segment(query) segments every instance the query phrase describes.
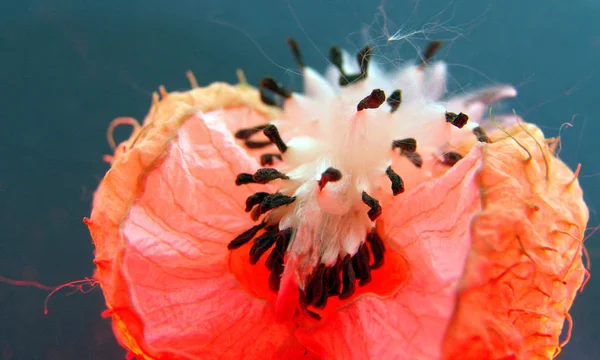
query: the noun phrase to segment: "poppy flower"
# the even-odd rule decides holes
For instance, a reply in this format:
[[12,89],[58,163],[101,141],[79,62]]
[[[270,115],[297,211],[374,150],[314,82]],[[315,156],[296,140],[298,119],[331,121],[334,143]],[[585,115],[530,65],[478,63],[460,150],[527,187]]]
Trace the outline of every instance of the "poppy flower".
[[372,48],[364,47],[354,59],[334,46],[330,52],[332,66],[324,77],[305,65],[295,41],[288,42],[304,76],[304,94],[292,92],[270,77],[262,80],[258,90],[243,83],[234,86],[220,83],[183,92],[160,92],[141,126],[135,126],[131,138],[119,145],[110,159],[111,167],[95,194],[91,218],[86,220],[95,244],[96,279],[101,285],[117,339],[138,359],[549,359],[557,355],[565,341],[559,339],[570,306],[587,273],[582,262],[582,240],[588,216],[576,175],[552,153],[557,142],[545,138],[540,129],[512,115],[485,119],[491,104],[517,94],[511,86],[501,85],[445,99],[446,65],[432,60],[439,43],[431,43],[418,63],[387,74],[371,61]]

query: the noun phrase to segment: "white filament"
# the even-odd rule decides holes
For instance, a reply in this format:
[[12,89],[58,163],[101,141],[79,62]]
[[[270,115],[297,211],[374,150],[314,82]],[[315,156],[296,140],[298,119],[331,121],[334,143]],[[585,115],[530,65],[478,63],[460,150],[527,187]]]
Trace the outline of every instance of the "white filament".
[[[289,148],[283,155],[282,169],[290,178],[282,192],[297,198],[288,208],[281,218],[280,228],[294,227],[295,232],[288,251],[299,258],[301,266],[310,269],[320,262],[332,266],[340,256],[354,255],[373,224],[366,214],[369,209],[361,200],[361,192],[373,193],[386,177],[385,169],[394,162],[394,171],[404,178],[417,177],[424,180],[430,175],[426,166],[419,170],[409,161],[399,161],[399,150],[392,151],[391,145],[394,140],[412,138],[417,140],[417,150],[428,164],[433,155],[439,155],[442,148],[453,140],[472,135],[472,129],[477,126],[478,117],[469,121],[469,125],[460,130],[445,120],[446,111],[460,112],[464,101],[445,102],[440,100],[446,89],[447,66],[440,61],[426,66],[410,65],[394,73],[386,73],[371,62],[368,68],[368,77],[346,86],[339,86],[340,71],[332,65],[324,78],[311,68],[304,68],[305,94],[294,94],[284,102],[283,117],[274,122]],[[394,113],[386,103],[375,109],[357,110],[357,104],[375,89],[382,89],[388,97],[396,89],[402,90],[402,103]],[[342,179],[326,184],[322,189],[317,185],[322,173],[331,166],[342,172]],[[352,58],[343,52],[345,74],[356,74],[360,69]],[[510,87],[499,87],[494,101],[514,94]],[[394,196],[388,186],[387,196]],[[489,104],[480,101],[483,107]],[[475,100],[482,100],[473,95]]]

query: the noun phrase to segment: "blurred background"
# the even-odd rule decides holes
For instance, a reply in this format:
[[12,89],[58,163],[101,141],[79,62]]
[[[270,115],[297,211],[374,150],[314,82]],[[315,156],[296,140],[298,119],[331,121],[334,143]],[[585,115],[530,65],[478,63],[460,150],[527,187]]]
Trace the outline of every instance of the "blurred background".
[[[93,275],[93,244],[82,218],[89,215],[93,191],[109,167],[101,158],[110,151],[104,135],[109,122],[117,116],[131,116],[141,120],[150,105],[151,93],[161,84],[171,91],[189,88],[184,72],[193,70],[201,85],[217,81],[236,82],[235,70],[242,67],[252,84],[268,74],[298,90],[302,83],[284,40],[293,35],[301,44],[306,63],[322,71],[327,64],[328,47],[335,44],[354,52],[368,41],[376,45],[377,60],[389,68],[414,59],[430,38],[446,41],[437,58],[449,62],[452,78],[448,89],[453,93],[504,81],[518,87],[519,99],[506,104],[503,110],[516,109],[527,121],[539,124],[548,137],[557,135],[562,124],[569,122],[573,125],[562,130],[562,159],[572,167],[582,163],[580,179],[590,210],[590,228],[600,223],[596,210],[600,205],[600,166],[598,144],[600,133],[600,73],[600,0],[501,0],[420,0],[329,0],[325,1],[275,0],[179,0],[175,1],[141,0],[118,1],[112,0],[0,0],[0,10],[0,146],[0,276],[54,286]],[[109,322],[99,315],[105,308],[100,289],[85,287],[86,294],[66,288],[51,297],[47,316],[43,311],[47,290],[29,286],[15,286],[0,281],[0,359],[123,359],[125,354],[113,338]],[[574,327],[572,337],[559,359],[600,359],[599,324],[600,275],[592,273],[592,278],[572,308]],[[596,234],[586,242],[593,262],[600,262],[600,237]],[[117,141],[127,137],[129,129],[117,129]]]

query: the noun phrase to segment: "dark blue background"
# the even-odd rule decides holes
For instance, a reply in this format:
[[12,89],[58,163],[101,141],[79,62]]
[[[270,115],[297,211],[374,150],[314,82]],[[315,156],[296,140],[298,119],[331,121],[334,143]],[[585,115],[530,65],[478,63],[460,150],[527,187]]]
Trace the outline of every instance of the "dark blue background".
[[[243,66],[251,82],[270,74],[297,88],[301,83],[284,41],[288,34],[299,39],[307,62],[322,71],[328,47],[334,43],[355,52],[368,40],[383,46],[377,50],[383,62],[416,57],[415,49],[406,41],[385,43],[384,19],[376,1],[354,0],[321,1],[249,0],[128,1],[90,0],[20,1],[0,0],[0,264],[0,275],[10,278],[32,280],[54,285],[92,275],[93,245],[81,218],[89,214],[92,193],[108,167],[101,156],[110,152],[104,136],[108,123],[117,116],[143,117],[149,107],[151,92],[163,83],[170,91],[189,87],[184,72],[191,68],[202,85],[218,80],[235,82],[235,69]],[[423,47],[426,38],[448,40],[439,56],[451,64],[451,90],[458,91],[497,81],[516,84],[521,95],[512,104],[528,121],[540,124],[548,136],[556,136],[560,125],[575,117],[574,126],[563,131],[563,159],[573,167],[582,162],[581,182],[591,211],[590,227],[600,223],[595,210],[600,204],[600,163],[598,156],[600,75],[600,0],[503,0],[425,1],[406,0],[386,2],[387,30],[392,33],[404,26],[404,33],[424,29],[410,40]],[[0,284],[0,359],[120,359],[124,354],[112,336],[109,322],[100,318],[104,302],[99,288],[84,295],[64,290],[50,299],[49,315],[43,315],[43,302],[47,292],[38,289]],[[563,352],[562,359],[600,359],[598,335],[600,279],[593,275],[584,293],[578,297],[572,310],[575,325],[572,340]],[[600,262],[599,236],[594,236],[587,242],[593,262]],[[117,133],[123,139],[125,130]]]

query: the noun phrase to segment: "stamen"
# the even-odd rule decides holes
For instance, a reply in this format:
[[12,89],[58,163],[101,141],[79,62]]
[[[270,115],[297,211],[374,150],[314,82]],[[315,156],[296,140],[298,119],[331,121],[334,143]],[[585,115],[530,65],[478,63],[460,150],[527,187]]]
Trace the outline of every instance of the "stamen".
[[276,292],[279,291],[281,276],[283,274],[284,268],[283,256],[278,256],[275,260],[273,264],[273,269],[272,269],[268,280],[270,289]]
[[266,232],[260,236],[255,239],[249,253],[250,263],[254,265],[259,261],[261,256],[268,250],[273,246],[279,236],[281,236],[277,225],[267,227]]
[[401,90],[394,90],[391,95],[387,98],[387,102],[388,104],[391,108],[390,112],[393,113],[398,109],[401,104],[402,99],[401,98],[402,94]]
[[256,221],[261,215],[273,209],[293,203],[296,199],[296,197],[291,197],[284,195],[280,193],[276,193],[271,195],[266,196],[261,203],[257,207],[253,209],[251,214],[251,218]]
[[261,223],[257,225],[256,225],[239,235],[227,245],[229,250],[233,250],[238,248],[242,246],[248,242],[255,236],[257,232],[265,227],[265,223]]
[[374,89],[371,94],[366,97],[359,102],[357,106],[357,111],[361,111],[365,109],[374,109],[379,107],[385,100],[385,94],[383,90],[379,89]]
[[300,296],[300,300],[299,304],[300,306],[300,310],[308,316],[318,321],[322,320],[321,319],[321,316],[317,313],[310,310],[309,310],[307,306],[309,305],[306,301],[305,296],[306,298],[306,294],[303,290],[299,290]]
[[239,186],[242,185],[251,183],[255,183],[254,178],[253,180],[253,175],[248,173],[241,173],[237,175],[235,182],[235,184]]
[[269,124],[264,128],[263,132],[267,137],[270,141],[270,142],[275,144],[281,153],[285,153],[287,150],[287,146],[282,139],[276,126],[271,124]]
[[402,178],[395,172],[394,171],[390,165],[386,170],[386,174],[390,180],[391,182],[391,188],[394,196],[404,192],[404,184]]
[[342,86],[348,85],[354,82],[367,77],[368,66],[372,52],[372,49],[370,45],[366,45],[362,50],[357,53],[356,57],[360,70],[359,74],[347,74],[339,79],[339,84]]
[[262,168],[257,170],[253,176],[253,180],[257,183],[261,184],[265,184],[273,180],[278,179],[289,179],[289,177],[275,169],[271,168]]
[[249,196],[246,200],[246,205],[245,212],[250,212],[254,206],[259,205],[265,198],[266,197],[270,195],[272,195],[266,192],[258,192],[254,194]]
[[261,87],[271,91],[274,93],[279,95],[285,98],[287,98],[291,97],[291,92],[284,87],[280,84],[276,82],[273,78],[268,77],[261,80],[260,79],[259,86]]
[[412,138],[405,138],[407,139],[395,140],[392,143],[392,149],[398,148],[402,150],[402,152],[407,152],[414,153],[416,150],[417,144],[416,139]]
[[255,127],[241,129],[239,130],[235,133],[235,137],[238,139],[247,139],[251,137],[253,135],[264,129],[268,124],[263,124],[265,125],[259,125]]
[[272,165],[274,164],[274,160],[275,158],[281,161],[282,160],[282,156],[279,154],[274,154],[269,153],[261,155],[260,160],[261,166],[267,166]]
[[486,132],[482,128],[478,126],[473,129],[473,132],[476,136],[478,141],[486,143],[490,143],[491,141],[489,137],[487,136]]
[[339,170],[332,167],[329,167],[328,169],[323,172],[319,181],[318,180],[319,189],[322,190],[325,185],[329,182],[334,182],[338,181],[342,178],[342,174]]
[[371,269],[376,269],[382,266],[384,261],[384,256],[385,248],[382,240],[379,236],[375,228],[372,228],[371,232],[367,236],[367,242],[370,244],[371,250],[373,254],[374,262],[371,266]]
[[402,155],[412,162],[417,168],[421,168],[423,164],[423,160],[420,154],[416,152],[412,153],[408,152],[401,152],[401,156]]
[[264,262],[268,270],[272,271],[274,268],[275,264],[278,260],[278,258],[284,256],[280,254],[280,252],[276,250],[278,249],[280,243],[279,238],[276,240],[276,244],[274,250],[273,249],[267,258],[268,259]]
[[305,65],[298,45],[295,39],[288,37],[287,40],[288,45],[296,62],[301,69],[305,67]]
[[245,144],[245,146],[251,149],[258,149],[266,147],[272,144],[270,141],[256,141],[246,140],[244,144]]
[[344,86],[348,85],[354,82],[367,76],[368,66],[372,52],[372,48],[369,44],[362,49],[362,50],[357,53],[357,61],[360,68],[360,73],[356,74],[346,74],[343,69],[343,57],[341,51],[336,47],[331,47],[329,55],[330,61],[333,65],[337,67],[340,72],[339,85]]
[[363,78],[367,76],[369,61],[370,63],[370,58],[372,54],[372,48],[370,45],[366,45],[362,50],[358,52],[356,56],[360,69],[360,74]]
[[257,170],[254,174],[242,173],[238,174],[236,181],[236,185],[242,185],[252,183],[265,184],[273,180],[278,179],[289,179],[286,175],[273,168],[262,168]]
[[455,126],[460,129],[465,126],[469,118],[468,115],[461,113],[457,114],[450,112],[446,112],[445,115],[446,121],[451,123]]
[[356,284],[355,282],[356,278],[352,264],[351,256],[348,253],[344,258],[342,266],[342,283],[343,285],[341,294],[339,296],[339,300],[344,300],[350,298],[354,293],[356,289]]
[[282,236],[278,237],[276,241],[276,245],[267,259],[265,263],[267,267],[271,272],[268,280],[270,289],[276,292],[279,290],[280,281],[284,268],[284,260],[283,256],[286,250],[290,240],[291,234],[291,229],[287,229],[282,231]]
[[262,213],[276,208],[282,206],[290,204],[294,202],[296,198],[295,196],[293,197],[287,196],[280,193],[276,193],[268,196],[262,201],[260,205]]
[[314,306],[319,309],[323,309],[326,307],[329,295],[328,295],[326,291],[324,291],[320,298],[315,302]]
[[324,279],[325,265],[321,262],[313,272],[309,282],[305,290],[305,300],[307,305],[311,305],[318,300],[320,300],[322,296],[325,291],[324,286]]
[[344,72],[343,62],[344,64],[342,53],[337,46],[332,46],[329,50],[329,61],[336,67],[337,67],[340,72],[340,77],[339,82],[340,86],[345,86],[351,83],[357,79],[357,75],[349,75]]
[[280,107],[280,104],[277,103],[276,100],[266,93],[263,89],[259,89],[260,98],[263,103],[270,106],[275,106]]
[[332,64],[339,70],[342,76],[346,76],[345,75],[343,68],[343,59],[342,54],[339,48],[333,45],[330,49],[329,55],[329,59]]
[[341,286],[340,275],[342,264],[339,260],[332,268],[331,266],[329,273],[327,273],[325,279],[327,286],[328,291],[326,292],[330,296],[338,296],[341,292]]
[[323,290],[321,294],[320,298],[316,299],[314,306],[317,308],[321,309],[325,308],[329,296],[331,296],[331,285],[332,287],[331,279],[331,275],[336,276],[339,283],[339,274],[335,274],[336,266],[332,267],[326,267],[322,278]]
[[364,191],[362,193],[362,200],[366,205],[370,207],[370,209],[367,214],[369,217],[371,221],[375,221],[381,214],[382,213],[382,209],[379,203],[379,201],[369,195]]
[[340,76],[339,82],[340,86],[346,86],[355,82],[356,81],[360,80],[362,78],[362,74],[358,73],[360,74],[347,74],[343,76]]
[[274,248],[269,255],[265,262],[266,268],[272,271],[275,267],[275,264],[278,260],[279,256],[283,262],[283,256],[288,246],[291,236],[292,231],[289,227],[281,232],[281,236],[276,239],[276,243]]
[[426,66],[435,55],[438,51],[442,44],[442,42],[440,41],[433,41],[428,44],[428,46],[422,56],[422,61],[420,66],[422,67],[422,68]]
[[359,279],[359,286],[363,286],[367,284],[372,281],[370,270],[369,259],[370,261],[370,254],[366,244],[362,243],[357,252],[352,258],[353,268],[357,278]]
[[443,158],[442,163],[446,165],[451,166],[455,165],[455,164],[464,157],[458,153],[450,151],[452,152],[443,153]]

